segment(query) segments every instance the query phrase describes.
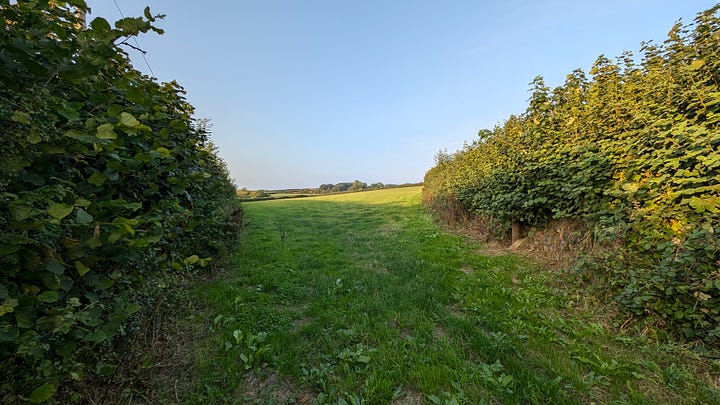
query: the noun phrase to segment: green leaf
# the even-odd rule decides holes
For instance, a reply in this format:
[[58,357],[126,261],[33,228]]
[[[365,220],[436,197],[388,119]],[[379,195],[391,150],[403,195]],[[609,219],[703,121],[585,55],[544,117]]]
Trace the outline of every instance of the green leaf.
[[120,115],[120,123],[125,126],[127,127],[134,128],[140,125],[140,122],[132,115],[126,112],[122,112]]
[[96,133],[97,138],[107,140],[112,140],[117,138],[117,134],[114,132],[112,124],[107,123],[100,125],[97,129],[97,135]]
[[15,340],[19,334],[19,329],[12,325],[6,324],[2,324],[4,325],[0,325],[0,342],[7,342]]
[[10,205],[9,209],[12,216],[15,221],[21,221],[32,216],[32,208],[27,205],[20,203]]
[[110,364],[98,363],[96,367],[96,373],[102,376],[110,377],[114,374],[118,366]]
[[86,266],[86,265],[79,261],[75,261],[74,264],[76,269],[78,273],[81,277],[83,276],[90,271],[90,268]]
[[54,329],[62,324],[62,317],[58,315],[51,315],[47,316],[44,316],[40,318],[35,322],[38,327],[45,329]]
[[233,331],[233,336],[236,342],[236,344],[241,344],[244,335],[243,334],[242,330],[238,329]]
[[129,305],[128,303],[125,309],[128,314],[133,314],[137,312],[141,309],[141,306],[137,303],[130,303]]
[[150,7],[148,5],[144,10],[144,15],[149,21],[154,22],[155,20],[150,11]]
[[631,193],[635,193],[638,191],[639,187],[640,186],[636,183],[626,183],[621,186],[621,187],[623,190]]
[[62,275],[64,272],[64,266],[60,264],[57,260],[52,259],[47,262],[45,266],[46,270],[54,274],[58,275]]
[[41,294],[37,296],[41,303],[42,302],[48,303],[52,303],[57,301],[59,297],[57,292],[55,291],[46,291]]
[[14,310],[19,304],[18,300],[14,298],[6,298],[0,306],[0,316],[5,315],[3,314],[14,312]]
[[166,158],[170,156],[170,152],[169,149],[162,147],[160,147],[155,150],[163,157]]
[[96,172],[87,179],[87,182],[98,187],[102,186],[106,180],[106,176],[102,173],[98,172]]
[[119,20],[115,22],[116,28],[122,30],[124,35],[136,35],[142,32],[146,32],[150,27],[150,23],[146,21],[139,17],[135,18],[126,17]]
[[108,22],[108,21],[103,18],[99,17],[96,17],[90,24],[91,28],[99,33],[106,34],[110,32],[111,32],[112,28]]
[[34,132],[32,132],[26,138],[29,143],[34,144],[40,143],[42,139],[41,137],[38,133]]
[[195,255],[192,255],[184,259],[184,263],[187,265],[191,265],[196,263],[200,260],[199,256]]
[[78,198],[75,202],[75,206],[86,207],[87,207],[93,203],[89,200],[84,198]]
[[93,333],[88,333],[84,338],[85,341],[93,342],[95,343],[99,343],[103,341],[108,337],[106,333],[101,330],[99,330]]
[[65,218],[67,216],[73,211],[74,207],[73,205],[64,204],[60,203],[57,203],[50,206],[47,210],[48,215],[58,220]]
[[70,121],[79,120],[80,116],[79,112],[71,106],[66,103],[64,103],[57,108],[56,112],[65,118]]
[[120,226],[121,228],[131,235],[133,235],[135,234],[135,230],[126,222],[125,223],[121,223]]
[[1,244],[0,242],[0,255],[9,255],[16,252],[20,250],[20,246],[16,244]]
[[93,222],[94,218],[82,208],[78,208],[76,211],[76,221],[81,224],[88,224]]
[[123,234],[119,232],[114,232],[110,234],[108,238],[108,242],[113,243],[117,242],[119,240],[123,237]]
[[31,117],[28,113],[20,111],[16,111],[12,113],[11,119],[12,121],[24,124],[30,124],[31,122]]
[[40,277],[45,285],[45,286],[51,290],[57,290],[60,288],[61,282],[59,277],[55,274],[54,274],[46,272],[40,274]]
[[696,213],[702,213],[706,211],[714,214],[720,212],[720,198],[716,197],[704,198],[694,197],[689,199],[688,203],[690,207],[694,208]]
[[48,401],[54,394],[58,388],[55,384],[46,383],[34,389],[30,395],[29,399],[31,403],[40,403]]

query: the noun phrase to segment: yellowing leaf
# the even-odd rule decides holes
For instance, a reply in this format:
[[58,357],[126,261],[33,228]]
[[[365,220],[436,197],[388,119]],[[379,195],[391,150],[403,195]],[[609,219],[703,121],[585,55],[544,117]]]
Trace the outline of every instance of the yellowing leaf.
[[191,265],[196,263],[200,260],[199,256],[195,255],[192,255],[184,259],[184,263],[187,265]]
[[621,186],[622,190],[632,193],[638,192],[639,186],[637,183],[626,183]]
[[140,123],[134,116],[126,112],[122,112],[120,115],[120,123],[125,126],[128,127],[132,128],[136,127],[141,124]]
[[32,144],[36,144],[40,142],[42,140],[40,135],[38,133],[32,132],[34,133],[30,133],[27,138],[27,141]]
[[695,297],[703,301],[706,301],[713,297],[711,297],[711,296],[702,292],[698,291],[697,290],[694,294]]
[[16,111],[12,113],[11,119],[12,121],[25,124],[30,124],[31,122],[31,118],[29,114],[25,112],[20,111]]
[[83,276],[90,271],[90,268],[86,266],[86,265],[79,261],[75,261],[74,263],[79,275],[82,277]]
[[703,67],[705,64],[704,60],[700,59],[693,61],[690,65],[690,69],[695,70],[697,70]]
[[6,298],[0,307],[0,316],[4,315],[4,314],[13,312],[15,307],[17,307],[19,304],[18,300],[13,298]]
[[102,139],[109,140],[116,139],[117,137],[116,133],[114,132],[112,124],[107,123],[100,125],[97,129],[97,135],[96,133],[97,138]]

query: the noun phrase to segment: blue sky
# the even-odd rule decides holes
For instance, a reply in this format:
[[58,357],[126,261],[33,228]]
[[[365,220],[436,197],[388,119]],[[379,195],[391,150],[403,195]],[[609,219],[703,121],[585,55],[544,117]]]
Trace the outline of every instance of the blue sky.
[[[238,186],[254,189],[309,187],[358,179],[367,182],[401,183],[421,181],[439,149],[457,150],[466,141],[474,139],[479,129],[492,127],[527,107],[529,81],[541,74],[550,86],[558,86],[574,68],[589,69],[600,54],[613,58],[628,50],[637,52],[642,41],[662,42],[676,20],[691,22],[696,13],[715,5],[714,1],[647,0],[553,1],[503,0],[499,1],[421,0],[272,0],[200,1],[178,0],[116,0],[125,16],[140,16],[145,6],[168,16],[156,24],[167,31],[163,36],[148,34],[137,38],[156,77],[161,81],[176,80],[186,88],[188,101],[196,107],[196,116],[212,120],[212,137]],[[114,21],[121,17],[114,0],[87,0],[93,14]],[[149,74],[148,68],[138,53],[128,49],[136,68]]]

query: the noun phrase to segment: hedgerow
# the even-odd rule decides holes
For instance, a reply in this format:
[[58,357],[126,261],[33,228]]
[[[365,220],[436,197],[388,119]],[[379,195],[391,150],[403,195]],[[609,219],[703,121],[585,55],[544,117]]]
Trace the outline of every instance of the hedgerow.
[[98,17],[85,28],[82,13],[88,10],[84,1],[0,1],[0,6],[0,124],[3,130],[0,145],[0,377],[0,403],[42,402],[68,387],[112,373],[116,365],[106,361],[113,340],[127,333],[127,321],[142,309],[143,296],[153,293],[149,283],[164,274],[207,265],[223,253],[237,237],[236,220],[241,214],[224,162],[217,156],[202,122],[192,120],[193,108],[185,99],[183,89],[175,82],[161,84],[134,69],[122,47],[129,38],[148,31],[163,32],[152,25],[157,18],[146,8],[144,18],[123,18],[112,25]]
[[425,201],[438,212],[455,201],[467,210],[505,223],[520,222],[535,228],[552,219],[578,218],[590,225],[597,242],[611,242],[617,247],[603,257],[595,258],[593,267],[606,272],[617,302],[650,325],[665,325],[680,337],[717,343],[720,336],[720,209],[720,133],[717,128],[720,121],[720,20],[717,6],[698,14],[691,25],[675,24],[664,44],[643,43],[640,63],[628,51],[614,61],[600,55],[587,76],[581,69],[570,73],[564,84],[551,91],[540,76],[533,80],[528,110],[492,130],[480,131],[480,137],[455,154],[439,153],[437,165],[428,171],[425,178]]

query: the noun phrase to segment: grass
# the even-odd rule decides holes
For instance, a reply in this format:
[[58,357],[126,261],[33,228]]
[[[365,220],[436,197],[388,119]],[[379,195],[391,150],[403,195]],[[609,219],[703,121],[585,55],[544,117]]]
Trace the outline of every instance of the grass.
[[[195,351],[197,377],[178,392],[177,385],[158,397],[166,402],[203,403],[473,404],[503,403],[720,403],[718,380],[720,365],[710,350],[649,341],[641,336],[622,333],[604,320],[603,310],[574,285],[559,286],[557,275],[514,255],[485,257],[478,242],[442,231],[420,207],[420,187],[415,187],[291,200],[264,201],[246,205],[249,227],[232,266],[213,280],[196,285],[190,294],[203,314],[192,314],[206,332],[186,348]],[[166,378],[157,384],[174,385]]]

